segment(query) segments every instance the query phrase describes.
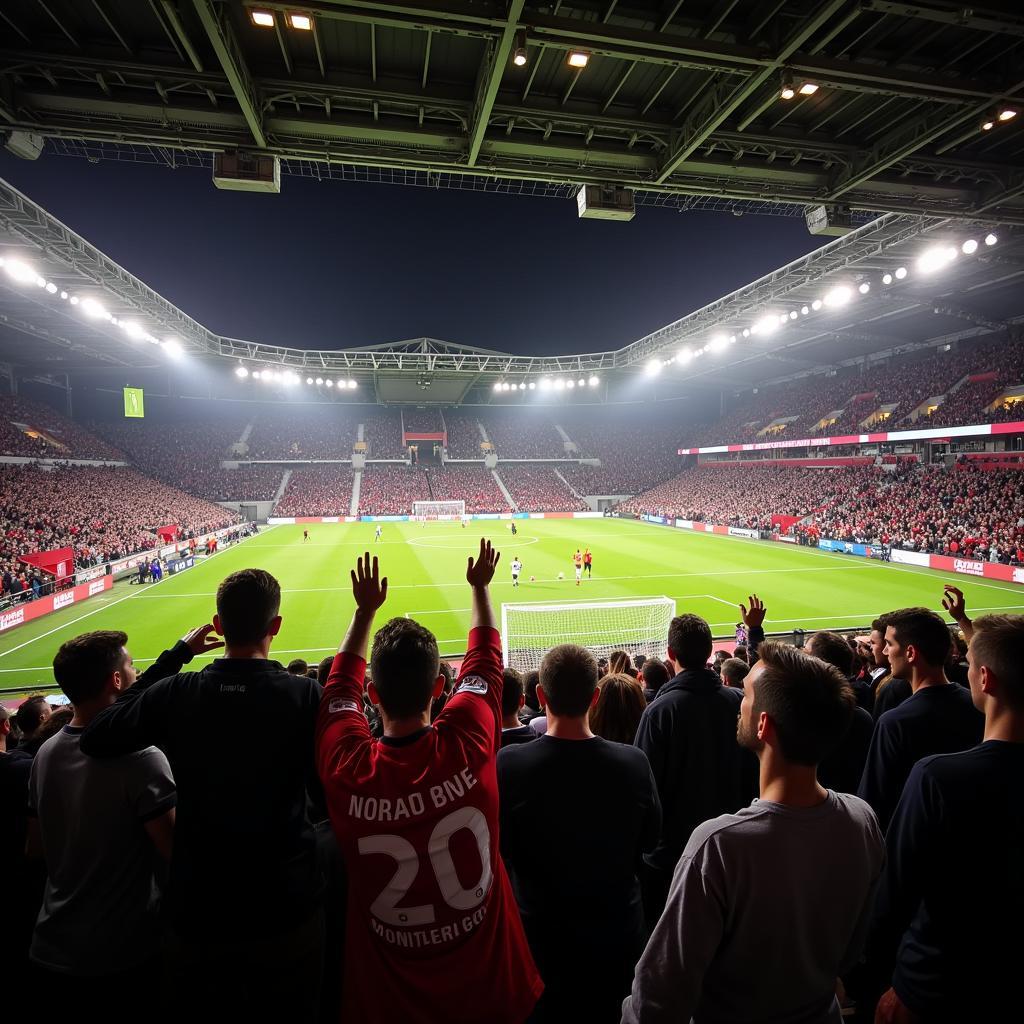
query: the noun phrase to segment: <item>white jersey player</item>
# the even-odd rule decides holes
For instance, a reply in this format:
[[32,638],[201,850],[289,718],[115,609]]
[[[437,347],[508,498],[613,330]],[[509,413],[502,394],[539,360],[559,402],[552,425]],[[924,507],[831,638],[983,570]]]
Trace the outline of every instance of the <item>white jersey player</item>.
[[382,527],[379,523],[376,525],[375,536],[375,542],[380,541],[382,536]]
[[515,557],[511,564],[512,584],[514,588],[518,588],[519,584],[519,576],[522,569],[522,564],[518,557]]

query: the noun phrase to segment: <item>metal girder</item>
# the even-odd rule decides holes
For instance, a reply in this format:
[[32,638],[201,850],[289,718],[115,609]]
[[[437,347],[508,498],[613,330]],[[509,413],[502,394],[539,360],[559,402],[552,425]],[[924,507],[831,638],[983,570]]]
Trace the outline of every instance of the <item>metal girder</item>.
[[1008,11],[1001,17],[990,17],[980,16],[967,6],[950,9],[944,9],[918,4],[895,2],[888,0],[861,0],[861,5],[864,11],[930,21],[955,27],[999,34],[1024,36],[1024,19],[1011,21],[1012,14],[1020,15],[1021,8],[1016,5],[1013,12]]
[[526,0],[510,0],[505,27],[497,42],[489,42],[478,76],[474,106],[470,124],[467,157],[467,165],[471,167],[476,163],[501,81],[508,64],[520,16]]
[[227,20],[227,10],[221,6],[218,13],[213,8],[211,0],[193,0],[194,6],[248,125],[257,147],[267,148],[267,139],[263,126],[262,108],[256,86],[249,74],[237,39]]
[[992,318],[978,311],[958,305],[954,305],[941,301],[937,301],[932,308],[935,313],[961,319],[974,324],[985,327],[993,331],[1004,330],[1009,327],[1009,322]]
[[175,3],[171,0],[160,0],[164,16],[178,41],[184,50],[196,71],[200,72],[204,71],[203,63],[196,50],[182,23]]
[[735,88],[729,97],[699,124],[688,122],[682,130],[680,142],[665,161],[656,180],[660,184],[666,181],[676,170],[687,159],[770,77],[819,29],[846,5],[846,0],[827,0],[809,20],[802,24],[780,49],[772,63],[754,73],[743,83]]

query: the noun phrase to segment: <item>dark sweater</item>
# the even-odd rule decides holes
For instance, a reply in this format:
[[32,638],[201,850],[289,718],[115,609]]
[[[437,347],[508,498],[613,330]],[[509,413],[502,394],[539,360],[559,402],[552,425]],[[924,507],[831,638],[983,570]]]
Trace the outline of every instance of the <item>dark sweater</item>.
[[280,932],[308,918],[316,906],[320,886],[307,793],[316,801],[323,801],[313,762],[314,725],[322,688],[308,677],[290,675],[277,661],[220,658],[199,672],[185,672],[155,682],[140,681],[94,719],[82,736],[81,750],[94,757],[112,757],[155,744],[168,756],[178,789],[175,837],[166,904],[171,922],[182,935],[258,936]]

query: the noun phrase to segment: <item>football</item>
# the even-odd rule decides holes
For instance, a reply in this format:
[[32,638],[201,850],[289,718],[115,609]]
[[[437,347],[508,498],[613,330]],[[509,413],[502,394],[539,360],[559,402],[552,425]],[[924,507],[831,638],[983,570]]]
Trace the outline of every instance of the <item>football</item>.
[[535,576],[531,575],[529,578],[530,583],[535,581]]
[[559,572],[558,575],[558,579],[562,581],[565,577],[563,572]]

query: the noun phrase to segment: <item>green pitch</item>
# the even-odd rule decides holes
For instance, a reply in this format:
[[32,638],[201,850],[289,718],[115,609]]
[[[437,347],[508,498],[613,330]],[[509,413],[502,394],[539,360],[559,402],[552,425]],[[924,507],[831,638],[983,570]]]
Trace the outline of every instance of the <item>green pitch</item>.
[[[475,552],[482,531],[492,538],[503,554],[492,590],[494,602],[562,601],[669,596],[678,608],[706,617],[716,635],[731,636],[738,618],[736,605],[754,591],[766,602],[768,632],[864,625],[883,610],[918,604],[941,610],[942,582],[953,581],[966,593],[969,614],[1024,609],[1023,587],[794,547],[690,532],[624,520],[517,520],[518,536],[512,537],[506,522],[406,524],[385,523],[381,542],[375,543],[373,523],[310,525],[311,540],[303,543],[301,525],[274,527],[158,584],[139,586],[122,583],[103,596],[58,612],[0,637],[0,689],[28,689],[53,682],[49,666],[61,642],[86,630],[123,629],[136,662],[144,667],[190,628],[211,621],[217,582],[236,569],[255,566],[270,570],[281,582],[283,626],[272,652],[282,663],[300,655],[312,662],[336,650],[353,612],[348,575],[358,553],[367,549],[379,556],[390,594],[380,616],[413,616],[434,632],[445,655],[464,652],[470,600],[464,578],[467,554]],[[594,576],[576,587],[571,557],[576,547],[588,545],[594,554]],[[524,563],[519,590],[512,589],[509,566],[515,554]]]

